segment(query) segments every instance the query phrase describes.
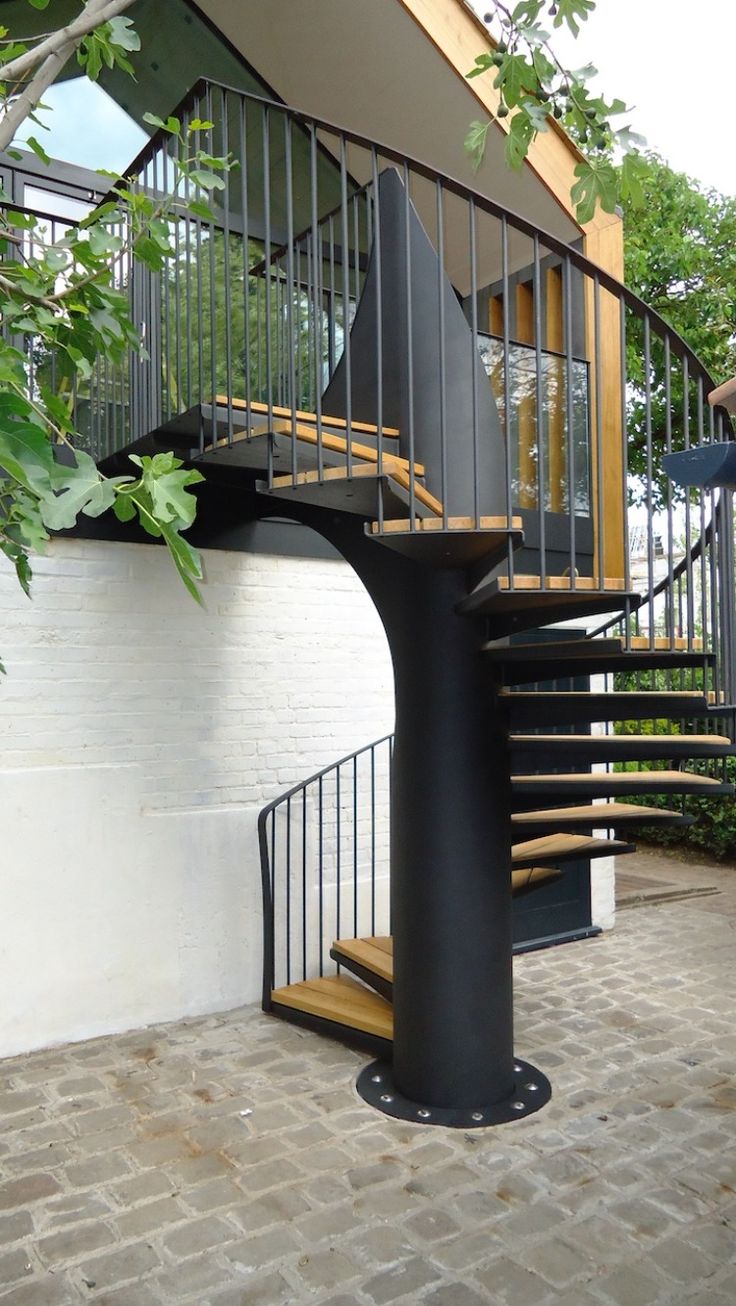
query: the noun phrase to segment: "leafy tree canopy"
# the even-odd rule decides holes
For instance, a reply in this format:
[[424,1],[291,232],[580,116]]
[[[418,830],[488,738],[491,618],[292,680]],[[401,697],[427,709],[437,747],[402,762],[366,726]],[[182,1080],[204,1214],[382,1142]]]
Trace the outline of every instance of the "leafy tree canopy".
[[[579,223],[591,221],[598,203],[605,212],[613,212],[620,200],[642,203],[641,181],[646,165],[639,148],[645,143],[625,119],[630,111],[622,99],[607,99],[591,89],[598,70],[591,63],[576,69],[565,68],[555,53],[552,38],[555,29],[566,28],[575,36],[596,7],[595,0],[520,0],[512,9],[501,0],[493,0],[483,20],[499,34],[494,51],[479,54],[467,78],[490,75],[500,98],[495,120],[506,121],[505,159],[511,168],[520,169],[537,134],[549,131],[551,118],[559,122],[586,153],[575,169],[576,180],[570,193]],[[482,161],[489,129],[495,119],[471,123],[465,146],[477,167]],[[624,155],[618,169],[613,161],[614,150]]]
[[[212,124],[194,120],[185,134],[174,116],[164,122],[148,114],[150,124],[169,133],[178,142],[169,196],[151,197],[115,180],[108,200],[83,222],[53,232],[32,214],[14,210],[12,198],[0,189],[0,312],[5,328],[0,344],[0,550],[11,562],[26,593],[31,581],[30,553],[44,550],[52,531],[73,527],[80,513],[94,518],[111,508],[122,522],[137,519],[146,532],[166,544],[180,576],[193,596],[199,599],[200,558],[182,535],[193,520],[197,504],[190,487],[202,479],[201,472],[187,468],[171,453],[132,458],[130,475],[105,476],[82,448],[75,422],[74,392],[85,386],[99,360],[118,366],[143,346],[129,315],[127,285],[133,260],[160,272],[175,255],[171,233],[171,221],[184,212],[211,218],[207,195],[225,184],[220,174],[232,165],[228,158],[213,158],[199,143]],[[44,92],[72,55],[94,81],[104,65],[133,73],[129,57],[141,44],[129,20],[121,15],[132,0],[87,0],[74,21],[26,43],[0,27],[0,147],[17,156],[12,144],[20,126],[34,114]],[[41,143],[32,136],[27,143],[44,162],[49,162]],[[30,364],[53,359],[53,385],[49,381],[49,368]],[[27,0],[35,9],[47,9],[50,0]]]

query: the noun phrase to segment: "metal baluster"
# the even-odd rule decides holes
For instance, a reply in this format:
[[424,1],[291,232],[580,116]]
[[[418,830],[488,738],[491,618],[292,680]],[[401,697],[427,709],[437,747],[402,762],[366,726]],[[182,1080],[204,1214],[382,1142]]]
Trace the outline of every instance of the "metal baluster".
[[[624,299],[619,294],[619,339],[621,378],[620,401],[620,415],[622,439],[622,471],[621,496],[623,517],[624,559],[624,573],[625,591],[627,595],[631,590],[631,576],[630,543],[628,513],[628,424],[626,394],[627,386],[627,352],[626,311]],[[624,648],[630,651],[631,643],[631,609],[627,601],[624,617]]]
[[[376,357],[377,361],[376,390],[377,456],[377,466],[379,478],[383,469],[383,342],[382,319],[383,304],[382,295],[382,267],[381,222],[379,198],[379,178],[378,159],[376,151],[372,146],[371,155],[371,177],[373,192],[372,210],[374,217],[373,254],[376,291]],[[383,529],[384,519],[384,509],[383,496],[379,489],[377,526],[380,533]]]
[[537,507],[539,526],[540,589],[545,589],[547,575],[546,536],[545,449],[544,399],[542,377],[542,327],[541,304],[541,278],[539,238],[535,231],[533,241],[533,300],[534,322],[536,430],[537,452]]
[[324,808],[323,775],[320,774],[318,782],[318,914],[319,936],[319,976],[324,975],[324,833],[324,819],[323,812]]
[[302,972],[302,979],[307,980],[307,823],[306,784],[302,789],[302,955],[303,959]]
[[348,243],[349,239],[348,224],[348,206],[346,144],[345,137],[341,134],[339,151],[340,167],[340,200],[342,287],[343,311],[343,359],[345,380],[346,454],[346,474],[349,479],[352,475],[353,456],[352,451],[352,382],[350,320],[350,276]]
[[353,844],[353,937],[358,938],[358,781],[357,752],[353,757],[353,775],[352,779],[353,789],[353,810],[352,814],[353,824],[352,840]]
[[[504,432],[506,485],[506,512],[509,528],[512,520],[514,505],[512,497],[512,461],[515,474],[518,469],[518,452],[512,452],[510,372],[510,330],[508,224],[505,214],[501,220],[502,301],[503,355]],[[507,549],[507,570],[509,591],[514,589],[514,563],[513,548]]]
[[572,282],[572,267],[570,257],[566,256],[564,262],[564,335],[566,390],[567,460],[568,484],[569,560],[570,587],[573,591],[576,587],[576,524],[575,519],[576,501],[575,446],[573,390]]
[[654,568],[653,529],[652,523],[653,513],[653,462],[651,401],[652,387],[651,362],[651,329],[649,313],[644,317],[645,424],[646,484],[647,526],[646,530],[649,627],[649,646],[654,649],[655,631],[654,598],[653,594],[654,584],[653,574]]
[[247,100],[241,96],[239,102],[239,113],[238,117],[240,192],[242,219],[243,310],[244,322],[244,394],[246,406],[246,422],[249,429],[251,425],[251,410],[252,392],[251,388],[250,299],[249,206],[248,160],[247,147]]
[[605,589],[605,508],[604,485],[603,409],[603,389],[601,345],[600,281],[597,273],[593,279],[594,307],[594,356],[596,407],[596,459],[598,512],[597,517],[597,544],[599,583],[601,590]]
[[268,105],[263,105],[262,110],[263,195],[264,219],[264,275],[265,353],[265,380],[267,411],[268,437],[267,466],[267,484],[269,489],[273,487],[274,456],[273,421],[271,324],[271,216],[270,193],[270,122]]
[[[224,255],[223,259],[224,273],[225,355],[227,409],[227,436],[228,446],[232,447],[234,430],[233,423],[233,378],[232,355],[232,309],[230,249],[231,228],[230,223],[230,176],[227,168],[223,175],[224,189],[220,192],[224,209],[223,228]],[[220,98],[220,107],[222,119],[221,130],[221,151],[224,158],[229,154],[228,108],[225,90],[221,89]]]
[[[685,488],[685,536],[687,591],[686,595],[688,624],[687,637],[687,646],[689,651],[694,648],[694,606],[692,552],[692,532],[690,491]],[[682,364],[683,384],[683,436],[685,449],[690,448],[690,418],[689,393],[690,383],[688,358],[684,355]]]
[[291,796],[286,800],[286,852],[285,885],[286,952],[286,978],[287,986],[291,981]]
[[408,165],[404,160],[403,169],[404,197],[404,237],[406,312],[407,316],[406,331],[407,407],[409,463],[409,507],[410,529],[413,533],[417,529],[415,494],[415,445],[413,367],[413,326],[412,303],[412,269],[410,227],[411,210],[410,197],[410,179]]
[[446,388],[446,332],[444,290],[444,267],[445,257],[443,200],[442,182],[438,179],[436,184],[437,258],[439,345],[439,355],[438,360],[440,436],[441,497],[443,513],[442,520],[444,529],[448,529],[447,438]]
[[373,938],[376,933],[376,784],[375,761],[375,745],[371,745],[370,752],[370,784],[371,806],[371,928],[370,933]]
[[[475,530],[480,529],[479,439],[478,410],[479,406],[478,383],[478,369],[479,347],[478,331],[477,238],[475,202],[471,196],[468,202],[471,317],[471,357],[473,480],[474,491],[473,514]],[[510,528],[510,516],[507,523]],[[506,450],[506,463],[508,458]]]
[[322,289],[322,240],[318,216],[318,191],[317,138],[316,129],[313,122],[310,126],[310,182],[311,236],[313,267],[314,318],[315,322],[314,337],[314,409],[316,421],[318,478],[322,480],[324,469],[322,414],[323,372],[322,359],[322,326],[323,312]]
[[291,414],[291,458],[290,463],[292,479],[296,482],[298,470],[298,455],[296,420],[296,378],[294,358],[294,247],[293,174],[292,147],[292,121],[288,112],[284,119],[286,190],[287,245],[286,254],[286,318],[288,407]]

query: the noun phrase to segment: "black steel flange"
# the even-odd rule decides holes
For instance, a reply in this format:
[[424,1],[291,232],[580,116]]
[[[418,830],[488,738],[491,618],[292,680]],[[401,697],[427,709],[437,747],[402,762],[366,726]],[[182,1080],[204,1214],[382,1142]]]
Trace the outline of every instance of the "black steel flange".
[[357,1092],[365,1102],[388,1116],[404,1121],[425,1125],[440,1125],[452,1128],[473,1129],[493,1126],[521,1119],[534,1113],[547,1104],[551,1097],[551,1086],[547,1078],[537,1069],[524,1061],[514,1059],[514,1085],[509,1097],[493,1105],[474,1108],[445,1108],[427,1105],[406,1098],[397,1089],[394,1083],[391,1065],[384,1061],[374,1061],[361,1071],[356,1084]]

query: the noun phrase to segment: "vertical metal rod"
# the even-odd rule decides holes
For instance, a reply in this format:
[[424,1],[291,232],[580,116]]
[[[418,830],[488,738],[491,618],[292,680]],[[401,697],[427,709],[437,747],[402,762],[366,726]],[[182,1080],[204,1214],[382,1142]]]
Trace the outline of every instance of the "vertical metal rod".
[[286,270],[286,338],[288,393],[287,405],[291,414],[291,478],[296,482],[298,467],[298,454],[296,423],[296,383],[294,351],[294,301],[295,287],[294,264],[294,225],[292,155],[292,120],[288,111],[284,116],[284,129],[286,196],[286,225],[287,229]]
[[[694,606],[692,552],[692,532],[690,491],[685,488],[685,555],[687,586],[686,592],[687,614],[687,648],[694,649]],[[690,448],[690,380],[688,358],[684,355],[682,367],[683,387],[683,440],[685,449]]]
[[321,977],[324,972],[324,813],[323,775],[319,775],[318,784],[318,917],[319,939],[319,973]]
[[[576,562],[576,492],[573,369],[573,344],[572,267],[570,258],[566,255],[564,263],[564,328],[566,408],[568,493],[569,551],[570,590],[575,589],[577,567]],[[588,419],[588,405],[586,401],[586,422]]]
[[270,859],[271,871],[271,891],[269,937],[269,942],[271,953],[271,988],[276,988],[276,964],[275,941],[275,904],[276,882],[276,858],[275,827],[276,813],[274,808],[271,813],[271,855]]
[[[208,222],[209,238],[209,276],[210,282],[209,293],[210,329],[210,402],[212,406],[211,429],[211,447],[216,448],[218,438],[216,397],[218,392],[217,379],[218,344],[217,335],[216,224],[213,216]],[[212,89],[208,87],[206,94],[206,121],[213,121]],[[210,154],[215,154],[214,128],[210,128],[207,133]]]
[[653,575],[654,569],[653,526],[653,463],[651,398],[652,390],[651,349],[651,334],[650,319],[648,313],[644,316],[645,427],[646,481],[646,499],[647,519],[646,532],[647,578],[648,594],[647,603],[649,615],[649,640],[650,648],[654,647],[655,635],[654,599],[653,595],[654,583]]
[[287,986],[291,981],[291,797],[286,800],[286,864],[285,868],[286,922],[286,978]]
[[346,474],[349,479],[352,475],[353,458],[352,449],[353,436],[352,429],[352,383],[350,321],[350,289],[348,203],[346,150],[346,139],[341,133],[339,154],[340,164],[340,199],[342,286],[343,314],[343,359],[345,383],[346,451]]
[[[475,528],[480,529],[479,441],[479,422],[478,365],[479,351],[478,324],[477,243],[477,231],[475,202],[472,196],[468,202],[470,278],[471,326],[471,360],[473,468],[474,501],[473,506],[473,516]],[[508,486],[508,466],[506,481]],[[506,463],[509,455],[506,451]],[[510,528],[510,516],[507,523]]]
[[336,826],[336,938],[340,940],[341,934],[341,804],[341,766],[338,762],[336,769],[336,804],[335,808]]
[[444,245],[444,220],[442,183],[438,178],[436,186],[437,258],[439,349],[438,366],[439,392],[441,495],[443,514],[442,520],[444,529],[448,528],[448,490],[447,477],[448,471],[446,393],[446,335],[444,281],[445,250]]
[[533,241],[533,301],[534,323],[536,431],[537,453],[537,507],[539,527],[540,585],[541,590],[546,589],[547,569],[546,544],[546,489],[544,401],[542,373],[542,302],[539,236],[535,231]]
[[249,429],[251,422],[251,406],[252,394],[251,387],[250,286],[249,221],[249,199],[247,133],[247,101],[243,95],[239,100],[239,145],[238,152],[239,160],[241,213],[242,217],[243,314],[244,324],[244,357],[243,361],[244,377],[244,395],[246,406],[246,424]]
[[[672,642],[674,627],[674,496],[674,490],[672,482],[668,476],[666,493],[667,541],[666,551],[668,570],[668,584],[666,590],[666,629]],[[664,353],[665,421],[665,450],[668,455],[672,450],[672,406],[671,383],[671,351],[669,334],[665,334]]]
[[594,358],[596,406],[596,461],[597,483],[597,544],[599,583],[601,589],[605,589],[605,475],[603,433],[603,388],[601,342],[600,280],[596,273],[593,279],[594,301]]
[[[379,198],[379,176],[378,159],[375,147],[371,148],[372,211],[374,216],[373,252],[376,293],[376,409],[377,433],[377,466],[380,477],[383,466],[383,341],[382,318],[383,307],[382,292],[382,269],[381,222]],[[383,529],[384,515],[383,494],[378,494],[378,516],[377,521],[379,533]]]
[[352,784],[353,788],[352,803],[352,816],[353,828],[352,832],[353,854],[353,937],[358,938],[358,779],[357,754],[353,754],[353,771]]
[[[626,307],[623,298],[619,295],[619,327],[620,331],[619,342],[621,375],[620,398],[620,414],[622,449],[622,472],[621,497],[623,520],[624,567],[624,586],[626,594],[631,591],[631,574],[630,543],[628,513],[628,422],[626,397],[627,385],[627,356]],[[631,611],[627,603],[624,618],[624,647],[628,650],[631,645]]]
[[[223,174],[224,189],[221,193],[223,206],[224,282],[225,370],[227,405],[227,435],[228,445],[232,446],[234,429],[233,424],[233,376],[232,353],[232,321],[231,260],[230,197],[230,171],[226,169]],[[229,154],[228,107],[225,89],[220,90],[221,136],[221,155],[226,158]]]
[[269,490],[273,484],[273,465],[274,443],[272,430],[273,424],[271,313],[271,214],[270,191],[270,127],[269,106],[263,105],[262,110],[263,194],[264,228],[264,257],[265,367],[266,374],[265,380],[267,411],[267,422],[269,427],[267,461],[267,483]]
[[410,227],[411,212],[410,189],[410,177],[408,165],[404,160],[403,169],[404,199],[404,251],[406,306],[407,321],[406,326],[407,411],[409,462],[409,505],[410,531],[415,531],[417,527],[415,493],[415,433],[414,410],[412,278],[412,265]]
[[306,784],[302,789],[302,927],[302,979],[307,980],[307,821]]
[[314,340],[314,368],[315,382],[314,386],[317,445],[317,466],[319,480],[323,478],[324,464],[322,414],[323,372],[322,363],[322,240],[318,214],[318,190],[317,135],[313,122],[310,126],[310,149],[309,153],[310,185],[311,234],[314,272],[313,282],[315,323]]
[[371,744],[370,753],[370,785],[371,807],[371,849],[370,853],[371,859],[371,937],[375,937],[376,931],[376,779],[375,756],[375,746]]
[[[510,363],[510,299],[508,229],[507,217],[503,215],[501,219],[501,238],[503,341],[503,378],[505,465],[506,481],[506,509],[507,521],[510,528],[515,505],[512,496],[512,461],[514,475],[518,475],[518,454],[512,450]],[[508,584],[510,592],[514,587],[514,561],[513,548],[507,550],[507,562]]]

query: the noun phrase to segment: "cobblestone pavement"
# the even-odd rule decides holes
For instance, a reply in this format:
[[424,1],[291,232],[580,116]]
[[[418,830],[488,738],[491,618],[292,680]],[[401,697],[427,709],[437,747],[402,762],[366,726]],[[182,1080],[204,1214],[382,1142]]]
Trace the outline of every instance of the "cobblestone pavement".
[[[126,1306],[186,1302],[207,1306],[272,1306],[310,1302],[346,1306],[423,1302],[435,1306],[644,1306],[683,1303],[732,1306],[736,1298],[736,978],[736,872],[666,862],[664,878],[716,886],[720,893],[622,910],[614,934],[516,960],[517,1051],[550,1075],[555,1093],[549,1108],[525,1121],[474,1133],[403,1125],[371,1112],[355,1095],[354,1079],[363,1057],[248,1008],[22,1057],[0,1064],[0,1301],[19,1306],[59,1306],[88,1301]],[[662,876],[663,858],[644,854],[626,868]]]

